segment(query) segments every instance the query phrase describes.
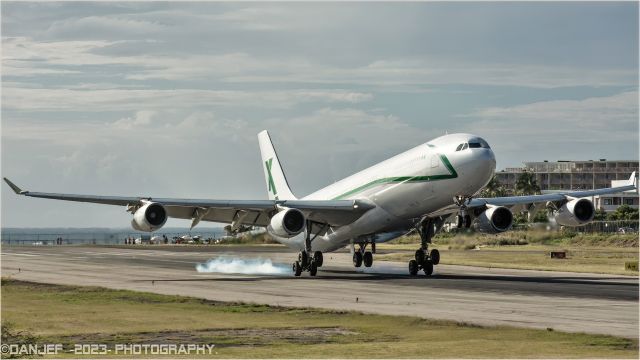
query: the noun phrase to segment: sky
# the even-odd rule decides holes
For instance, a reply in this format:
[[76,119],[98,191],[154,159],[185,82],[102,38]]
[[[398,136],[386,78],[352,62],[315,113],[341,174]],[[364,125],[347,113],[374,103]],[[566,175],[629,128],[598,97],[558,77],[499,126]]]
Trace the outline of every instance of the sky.
[[[466,132],[484,136],[496,153],[498,169],[521,166],[522,161],[610,159],[638,159],[638,2],[577,3],[195,3],[149,2],[31,3],[2,1],[1,173],[23,188],[35,191],[113,195],[224,199],[267,199],[256,134],[268,128],[293,192],[300,197],[407,149],[447,133]],[[127,227],[132,217],[119,207],[17,197],[2,183],[1,216],[2,227]],[[188,226],[188,220],[170,220],[166,226]]]

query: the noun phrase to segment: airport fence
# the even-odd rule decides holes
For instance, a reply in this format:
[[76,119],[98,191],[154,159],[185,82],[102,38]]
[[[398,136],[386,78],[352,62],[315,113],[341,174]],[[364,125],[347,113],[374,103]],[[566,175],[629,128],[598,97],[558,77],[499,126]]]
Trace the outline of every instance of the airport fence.
[[573,229],[577,232],[592,233],[638,233],[639,229],[639,220],[618,220],[616,221],[595,221],[585,225],[576,227]]

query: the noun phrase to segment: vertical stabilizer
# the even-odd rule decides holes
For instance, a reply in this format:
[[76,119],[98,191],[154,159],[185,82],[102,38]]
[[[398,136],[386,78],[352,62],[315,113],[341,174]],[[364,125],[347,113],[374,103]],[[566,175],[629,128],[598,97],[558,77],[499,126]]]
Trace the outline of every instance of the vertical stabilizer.
[[262,159],[262,163],[268,190],[269,199],[274,200],[295,200],[296,198],[292,193],[290,189],[274,148],[268,132],[265,130],[258,134],[259,143]]

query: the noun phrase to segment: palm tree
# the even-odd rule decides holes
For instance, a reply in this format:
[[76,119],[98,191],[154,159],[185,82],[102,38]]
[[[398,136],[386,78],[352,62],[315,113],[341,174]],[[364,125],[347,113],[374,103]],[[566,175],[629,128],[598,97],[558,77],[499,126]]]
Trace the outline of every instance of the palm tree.
[[540,193],[540,188],[537,183],[536,179],[535,174],[525,171],[519,175],[516,184],[516,193],[520,195],[531,195]]

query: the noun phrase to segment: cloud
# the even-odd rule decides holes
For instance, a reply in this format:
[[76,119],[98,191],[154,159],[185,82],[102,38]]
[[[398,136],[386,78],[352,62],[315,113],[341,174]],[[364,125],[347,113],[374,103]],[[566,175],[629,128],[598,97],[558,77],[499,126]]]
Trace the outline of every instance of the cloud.
[[[502,86],[519,86],[541,88],[588,86],[637,85],[637,69],[605,68],[596,69],[553,65],[537,65],[498,63],[478,63],[449,59],[436,56],[406,57],[373,60],[360,65],[337,66],[294,56],[283,57],[275,55],[259,57],[246,52],[234,52],[211,54],[203,54],[198,51],[191,53],[177,53],[167,50],[159,54],[144,53],[145,44],[156,43],[150,40],[75,40],[42,42],[26,37],[3,38],[3,66],[6,73],[15,76],[32,77],[39,74],[95,73],[89,66],[104,65],[127,67],[126,72],[117,75],[123,80],[135,80],[140,81],[157,79],[179,81],[204,79],[229,84],[266,83],[329,84],[404,87],[408,85],[431,85],[454,84]],[[135,45],[138,50],[125,55],[111,49]]]
[[123,15],[100,16],[91,16],[67,19],[53,22],[45,32],[48,37],[54,38],[83,35],[86,36],[94,36],[108,33],[112,36],[124,36],[149,35],[170,28],[167,24],[163,24],[156,21],[147,21],[131,17],[130,15],[122,14]]
[[369,101],[373,98],[373,94],[337,89],[315,90],[300,89],[273,91],[208,90],[192,89],[177,89],[173,90],[151,89],[102,89],[80,90],[72,89],[24,88],[8,87],[3,89],[3,108],[10,110],[33,111],[115,111],[125,111],[143,108],[162,109],[199,107],[230,106],[241,106],[245,107],[286,109],[301,103],[317,102],[322,103],[359,103]]
[[[435,85],[454,84],[496,86],[516,86],[538,88],[571,87],[578,86],[598,86],[631,85],[637,83],[637,71],[633,69],[595,69],[554,66],[543,66],[516,64],[501,64],[471,63],[419,58],[417,59],[380,60],[359,67],[347,68],[326,67],[320,66],[314,71],[297,71],[293,68],[284,81],[296,83],[352,84],[378,86]],[[275,82],[279,78],[265,73],[264,75],[252,75],[228,76],[225,81],[242,83],[263,82]]]
[[558,100],[537,102],[506,107],[486,107],[461,116],[466,119],[464,130],[484,136],[491,144],[500,162],[504,164],[519,164],[524,161],[539,161],[545,159],[569,159],[582,160],[598,158],[637,159],[638,139],[638,92],[632,91],[608,96],[587,98],[580,100]]
[[124,130],[130,130],[135,128],[144,127],[151,125],[152,119],[156,112],[154,111],[137,111],[133,117],[128,117],[117,120],[113,124],[114,127]]
[[[593,142],[597,143],[602,141],[601,135],[605,134],[610,141],[612,136],[626,138],[637,138],[638,118],[638,92],[631,91],[605,97],[593,97],[580,100],[558,100],[539,102],[508,107],[486,107],[464,116],[481,119],[481,123],[475,126],[483,129],[510,135],[527,136],[539,136],[543,139],[548,138],[551,129],[554,136],[568,142],[581,141]],[[630,133],[633,129],[637,130]]]

